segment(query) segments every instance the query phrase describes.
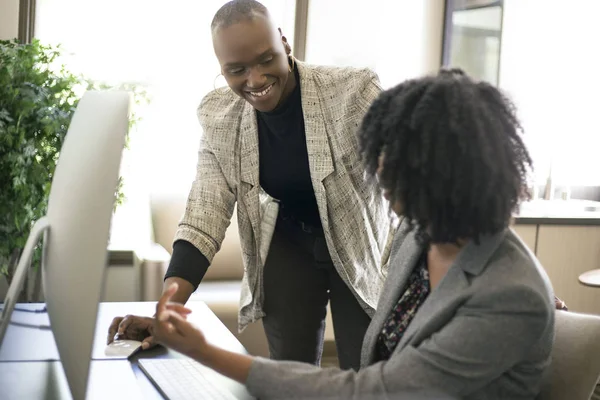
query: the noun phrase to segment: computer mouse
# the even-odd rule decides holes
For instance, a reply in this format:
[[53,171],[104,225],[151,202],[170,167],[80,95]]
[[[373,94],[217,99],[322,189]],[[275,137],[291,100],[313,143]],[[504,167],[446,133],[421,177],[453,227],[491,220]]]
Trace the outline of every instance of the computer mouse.
[[115,340],[105,347],[105,356],[123,357],[127,357],[139,348],[141,347],[142,342],[134,340]]

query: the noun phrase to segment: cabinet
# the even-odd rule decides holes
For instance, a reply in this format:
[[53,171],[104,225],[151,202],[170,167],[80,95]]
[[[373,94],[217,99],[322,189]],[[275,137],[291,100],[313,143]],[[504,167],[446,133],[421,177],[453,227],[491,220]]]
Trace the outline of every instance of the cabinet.
[[517,224],[511,227],[536,256],[547,273],[551,281],[556,295],[565,301],[570,311],[594,314],[600,315],[600,288],[592,288],[580,284],[578,278],[582,273],[594,269],[600,269],[600,225],[576,225],[554,224],[550,221],[546,224]]
[[103,293],[100,301],[109,302],[124,302],[141,301],[140,277],[142,260],[134,250],[111,248],[109,246],[107,267],[104,279]]
[[575,226],[553,225],[539,225],[537,237],[537,257],[548,273],[557,296],[564,300],[571,311],[596,314],[600,314],[600,288],[592,288],[581,285],[578,281],[578,276],[582,273],[592,269],[600,269],[600,226]]
[[536,250],[537,235],[538,225],[516,225],[511,227],[515,232],[523,241],[529,248],[534,254]]

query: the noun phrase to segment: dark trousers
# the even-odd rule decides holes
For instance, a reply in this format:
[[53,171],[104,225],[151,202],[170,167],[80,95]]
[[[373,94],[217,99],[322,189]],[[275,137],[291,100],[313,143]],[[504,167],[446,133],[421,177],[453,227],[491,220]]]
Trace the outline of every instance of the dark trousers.
[[331,301],[330,305],[340,368],[359,370],[361,348],[364,335],[370,322],[370,318],[337,273],[330,258],[325,240],[321,231],[308,232],[293,220],[279,218],[264,269],[264,309],[266,316],[262,319],[268,342],[271,359],[297,361],[320,365],[323,347],[327,302]]

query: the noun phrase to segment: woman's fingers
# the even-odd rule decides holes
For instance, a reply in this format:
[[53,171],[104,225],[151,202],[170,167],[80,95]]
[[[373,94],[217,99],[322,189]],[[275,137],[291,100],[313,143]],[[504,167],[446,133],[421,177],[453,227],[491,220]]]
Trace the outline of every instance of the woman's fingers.
[[175,303],[171,302],[167,304],[166,305],[165,309],[172,311],[174,311],[183,316],[189,315],[192,311],[192,310],[179,303]]
[[166,289],[160,298],[157,303],[156,309],[156,313],[157,315],[161,313],[166,307],[167,304],[172,302],[170,302],[171,297],[175,294],[178,288],[178,284],[174,282]]

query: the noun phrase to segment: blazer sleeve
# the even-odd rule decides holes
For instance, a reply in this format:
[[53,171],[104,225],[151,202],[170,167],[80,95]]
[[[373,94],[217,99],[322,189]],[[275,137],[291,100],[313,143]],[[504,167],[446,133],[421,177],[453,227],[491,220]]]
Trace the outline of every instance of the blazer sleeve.
[[[226,180],[219,162],[212,149],[208,139],[211,135],[215,124],[201,117],[200,122],[203,129],[203,133],[200,143],[196,176],[191,188],[187,201],[185,212],[179,224],[174,241],[181,240],[188,241],[196,247],[208,261],[212,262],[213,258],[220,248],[232,216],[235,204],[235,195]],[[210,113],[211,102],[209,97],[203,101],[199,108],[199,115],[203,114],[205,116]]]
[[421,391],[438,390],[447,395],[461,398],[482,388],[516,364],[527,351],[542,338],[551,327],[551,310],[545,297],[525,285],[508,290],[488,292],[478,299],[461,307],[453,319],[439,331],[415,347],[409,346],[394,354],[389,360],[374,364],[357,372],[331,368],[323,369],[306,364],[291,362],[277,362],[258,358],[253,363],[246,383],[251,393],[262,399],[289,398],[328,398],[333,399],[388,398]]

